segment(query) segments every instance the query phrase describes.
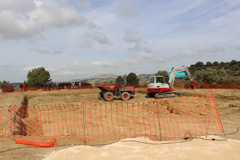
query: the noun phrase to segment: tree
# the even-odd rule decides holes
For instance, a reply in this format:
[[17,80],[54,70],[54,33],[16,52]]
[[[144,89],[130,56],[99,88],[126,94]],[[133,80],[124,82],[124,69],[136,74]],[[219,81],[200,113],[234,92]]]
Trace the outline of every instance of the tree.
[[199,61],[199,62],[196,63],[197,68],[198,67],[200,67],[204,66],[204,63]]
[[227,72],[223,68],[218,71],[215,69],[209,68],[205,68],[207,69],[203,69],[195,72],[195,80],[199,81],[200,82],[223,82],[227,81],[228,77]]
[[226,72],[229,74],[231,74],[232,71],[228,68],[227,67]]
[[224,66],[225,63],[224,62],[220,62],[220,66]]
[[217,70],[215,69],[208,68],[200,70],[199,70],[195,72],[195,80],[201,82],[217,82],[218,78],[217,74]]
[[139,79],[138,79],[136,74],[132,72],[131,73],[127,75],[126,80],[128,85],[132,85],[139,84]]
[[37,67],[39,68],[35,68],[30,71],[29,71],[27,76],[28,80],[27,82],[28,86],[35,87],[39,87],[41,83],[45,83],[49,81],[50,75],[51,74],[47,71],[46,71],[44,67]]
[[13,86],[10,82],[4,81],[2,82],[0,82],[0,88],[2,88],[3,92],[13,92],[14,91],[14,87]]
[[223,68],[221,68],[218,72],[218,82],[226,82],[228,78],[228,75],[225,69]]
[[214,63],[213,61],[213,65],[217,66],[218,64],[219,66],[219,62],[215,61]]
[[231,66],[237,64],[237,61],[236,60],[232,60],[229,65]]
[[118,76],[115,82],[115,83],[122,84],[124,83],[124,81],[122,76]]
[[236,72],[235,71],[235,76],[240,76],[240,70]]
[[207,63],[206,61],[206,66],[212,66],[212,63],[208,61]]
[[164,77],[165,81],[165,83],[167,83],[169,79],[168,72],[166,71],[161,70],[157,72],[156,75],[159,75]]

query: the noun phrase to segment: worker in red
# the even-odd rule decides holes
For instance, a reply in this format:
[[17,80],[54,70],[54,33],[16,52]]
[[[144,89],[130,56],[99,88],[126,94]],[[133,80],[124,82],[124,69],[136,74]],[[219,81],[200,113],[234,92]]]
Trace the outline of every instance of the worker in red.
[[191,82],[191,89],[195,89],[196,87],[195,81],[193,79]]
[[27,86],[25,82],[23,84],[23,89],[25,93],[27,89],[26,90]]

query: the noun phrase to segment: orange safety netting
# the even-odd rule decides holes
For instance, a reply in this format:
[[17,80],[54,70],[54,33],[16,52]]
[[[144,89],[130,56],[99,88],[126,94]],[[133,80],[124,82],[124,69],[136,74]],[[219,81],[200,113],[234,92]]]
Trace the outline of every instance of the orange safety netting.
[[70,104],[41,105],[33,106],[20,106],[8,107],[8,111],[4,108],[0,108],[0,137],[22,140],[30,140],[49,139],[54,136],[57,140],[62,140],[81,141],[85,142],[105,140],[115,140],[127,138],[145,137],[154,140],[176,140],[191,136],[192,137],[211,134],[223,133],[224,131],[217,108],[214,96],[210,93],[209,94],[200,96],[182,97],[173,98],[143,102],[127,102],[117,103],[111,102],[102,103],[86,102]]

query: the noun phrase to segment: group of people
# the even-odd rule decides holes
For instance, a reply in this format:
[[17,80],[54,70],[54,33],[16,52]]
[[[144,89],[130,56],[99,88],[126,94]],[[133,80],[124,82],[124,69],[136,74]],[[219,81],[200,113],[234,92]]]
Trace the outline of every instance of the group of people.
[[81,83],[79,82],[58,82],[54,83],[50,82],[48,83],[41,83],[40,85],[40,89],[47,91],[62,89],[81,89]]
[[21,83],[20,86],[21,92],[24,92],[22,91],[26,92],[27,90],[27,85],[24,81],[24,83]]

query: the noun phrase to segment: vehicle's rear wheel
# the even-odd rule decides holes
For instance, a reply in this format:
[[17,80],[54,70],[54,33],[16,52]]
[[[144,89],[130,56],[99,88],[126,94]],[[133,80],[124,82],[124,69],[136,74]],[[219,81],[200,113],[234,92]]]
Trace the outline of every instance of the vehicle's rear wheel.
[[127,92],[123,92],[121,95],[121,99],[124,101],[131,99],[130,98],[130,94]]
[[104,99],[107,101],[112,101],[113,99],[113,93],[111,92],[105,92],[104,95]]
[[101,92],[99,92],[98,97],[99,100],[103,100],[103,93]]

